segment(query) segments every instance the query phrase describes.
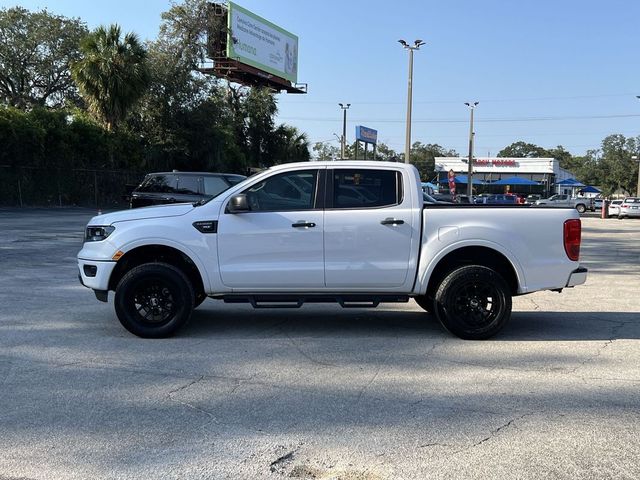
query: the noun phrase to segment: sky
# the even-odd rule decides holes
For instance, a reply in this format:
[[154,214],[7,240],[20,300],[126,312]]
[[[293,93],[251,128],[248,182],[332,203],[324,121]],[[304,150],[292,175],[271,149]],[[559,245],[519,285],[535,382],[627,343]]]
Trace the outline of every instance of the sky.
[[[278,94],[278,122],[292,125],[307,134],[311,142],[325,142],[336,147],[342,130],[342,112],[337,103],[351,103],[347,116],[347,140],[353,141],[356,124],[378,130],[378,140],[399,152],[404,151],[407,99],[408,54],[397,41],[402,38],[410,43],[419,38],[427,43],[414,55],[412,142],[437,143],[464,155],[468,153],[469,113],[464,101],[479,101],[475,114],[475,156],[490,156],[519,139],[549,148],[561,145],[577,156],[598,147],[605,136],[617,133],[633,136],[640,134],[640,65],[637,54],[640,43],[640,2],[632,0],[461,0],[383,1],[236,0],[239,5],[299,36],[298,81],[309,85],[307,95]],[[155,39],[161,21],[160,14],[170,8],[169,0],[19,0],[0,0],[0,7],[22,6],[31,10],[45,8],[54,13],[81,18],[91,29],[101,24],[119,23],[125,31],[134,31],[144,39]]]

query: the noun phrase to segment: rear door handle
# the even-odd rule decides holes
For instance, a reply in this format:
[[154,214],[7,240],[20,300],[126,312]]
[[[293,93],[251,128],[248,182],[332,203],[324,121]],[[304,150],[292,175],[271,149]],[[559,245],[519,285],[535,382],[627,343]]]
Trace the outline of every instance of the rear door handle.
[[379,222],[383,225],[400,225],[405,223],[404,220],[400,219],[391,218],[387,218]]
[[311,228],[316,226],[316,224],[312,222],[307,222],[303,220],[297,222],[292,224],[292,227],[295,228]]

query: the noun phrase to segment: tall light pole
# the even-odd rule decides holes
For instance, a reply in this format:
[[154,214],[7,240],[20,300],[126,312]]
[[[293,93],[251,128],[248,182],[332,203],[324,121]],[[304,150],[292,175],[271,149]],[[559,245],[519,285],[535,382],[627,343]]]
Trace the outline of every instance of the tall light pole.
[[470,122],[469,145],[468,170],[467,181],[467,194],[470,200],[472,196],[473,164],[473,158],[474,136],[473,122],[474,120],[474,111],[479,102],[465,102],[465,105],[469,107],[470,111]]
[[343,131],[341,141],[341,160],[345,160],[346,140],[346,124],[347,110],[349,109],[350,105],[349,103],[345,105],[345,104],[340,103],[338,104],[343,111]]
[[406,41],[401,39],[397,41],[406,49],[409,50],[408,86],[407,107],[406,133],[405,150],[405,163],[410,163],[411,132],[412,101],[413,63],[413,56],[414,50],[419,50],[420,47],[426,43],[421,40],[415,40],[413,46],[409,45]]

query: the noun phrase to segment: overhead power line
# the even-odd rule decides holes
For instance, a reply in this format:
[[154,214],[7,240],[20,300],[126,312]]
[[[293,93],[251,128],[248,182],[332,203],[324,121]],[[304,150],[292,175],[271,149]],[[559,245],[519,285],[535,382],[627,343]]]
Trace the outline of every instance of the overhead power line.
[[[608,115],[594,115],[572,116],[557,116],[535,117],[504,117],[482,118],[475,121],[479,123],[520,122],[539,122],[552,121],[575,120],[601,119],[624,118],[635,118],[640,117],[640,114],[612,114]],[[331,117],[277,117],[281,120],[294,121],[336,122],[336,119]],[[467,123],[469,120],[461,119],[441,118],[443,119],[413,119],[412,123]],[[393,119],[357,118],[350,121],[355,122],[386,123],[404,123],[405,119]]]
[[[483,100],[483,103],[500,103],[515,102],[538,101],[578,100],[602,98],[613,98],[634,97],[636,93],[623,93],[621,94],[603,94],[587,95],[565,96],[530,97],[514,98],[498,98]],[[303,99],[299,102],[294,101],[286,102],[292,97],[281,97],[278,101],[279,103],[298,104],[334,104],[336,101],[320,100],[316,101],[312,100]],[[405,101],[375,101],[367,100],[359,101],[355,100],[351,103],[361,105],[403,105]],[[414,101],[414,104],[460,104],[464,99],[457,100],[434,100]]]

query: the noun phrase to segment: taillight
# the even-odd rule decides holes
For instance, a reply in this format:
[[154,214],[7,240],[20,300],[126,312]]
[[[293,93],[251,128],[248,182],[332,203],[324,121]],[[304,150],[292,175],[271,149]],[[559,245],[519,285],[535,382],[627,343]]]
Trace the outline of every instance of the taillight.
[[623,208],[627,208],[630,206],[626,204],[622,204],[621,207]]
[[580,219],[572,219],[564,221],[564,245],[565,251],[569,259],[573,261],[578,261],[579,259],[581,236],[581,223]]

